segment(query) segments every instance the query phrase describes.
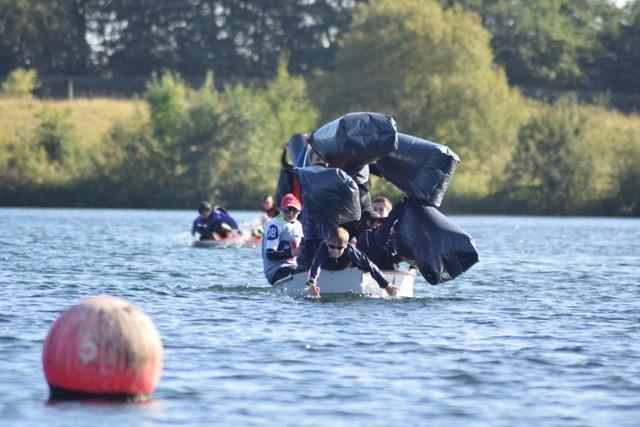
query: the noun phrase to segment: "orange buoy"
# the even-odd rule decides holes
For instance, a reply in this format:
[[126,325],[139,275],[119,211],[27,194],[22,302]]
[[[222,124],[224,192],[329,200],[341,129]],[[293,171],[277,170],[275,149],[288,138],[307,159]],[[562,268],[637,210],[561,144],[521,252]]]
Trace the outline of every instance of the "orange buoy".
[[108,296],[101,296],[87,299],[69,308],[54,323],[48,333],[43,350],[43,363],[45,376],[50,388],[50,399],[74,399],[89,398],[127,400],[144,400],[153,392],[159,381],[162,371],[163,351],[161,339],[155,326],[149,317],[137,307],[122,299]]

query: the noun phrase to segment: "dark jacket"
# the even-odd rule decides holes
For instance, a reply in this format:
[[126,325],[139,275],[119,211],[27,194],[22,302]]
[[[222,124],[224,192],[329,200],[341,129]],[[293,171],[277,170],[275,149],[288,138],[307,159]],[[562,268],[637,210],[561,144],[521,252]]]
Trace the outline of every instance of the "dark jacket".
[[318,249],[314,257],[309,274],[309,279],[315,281],[320,273],[320,269],[324,268],[328,270],[341,270],[350,267],[355,267],[363,271],[371,273],[371,275],[376,281],[381,288],[386,288],[389,283],[375,263],[371,262],[367,256],[351,245],[347,245],[341,256],[337,258],[330,258],[326,242],[323,242]]
[[293,193],[299,201],[303,201],[302,196],[302,190],[298,178],[294,172],[292,165],[288,164],[286,156],[288,151],[284,149],[281,156],[281,167],[276,189],[276,196],[275,200],[276,206],[280,206],[281,200],[284,195],[288,193]]
[[391,230],[404,211],[404,201],[396,204],[389,214],[389,216],[385,218],[380,226],[376,228],[362,231],[357,237],[357,248],[365,254],[382,270],[398,270],[399,259],[391,237]]
[[213,238],[213,232],[219,233],[220,226],[224,223],[228,224],[233,230],[238,230],[238,223],[222,208],[216,206],[213,210],[211,216],[207,219],[203,219],[200,215],[195,219],[192,226],[191,234],[194,235],[196,232],[200,234],[201,238],[208,239]]

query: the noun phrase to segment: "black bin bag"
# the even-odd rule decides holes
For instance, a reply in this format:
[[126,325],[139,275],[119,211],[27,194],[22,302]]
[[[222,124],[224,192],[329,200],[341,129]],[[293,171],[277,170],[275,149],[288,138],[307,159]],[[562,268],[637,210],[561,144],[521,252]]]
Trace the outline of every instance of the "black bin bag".
[[396,227],[395,240],[396,248],[399,255],[418,267],[422,275],[430,284],[435,285],[455,278],[467,270],[478,261],[478,254],[472,237],[448,219],[434,207],[424,206],[413,200],[408,200]]
[[368,112],[356,112],[347,114],[325,125],[313,132],[311,146],[332,166],[344,169],[355,168],[372,162],[390,153],[397,148],[397,127],[393,118],[383,114]]
[[290,137],[287,145],[288,153],[291,159],[291,163],[295,164],[300,152],[304,149],[306,149],[305,145],[306,135],[304,134],[295,134]]
[[369,165],[364,165],[356,168],[344,171],[356,182],[359,190],[359,194],[361,211],[366,210],[371,208],[370,181],[370,174]]
[[458,156],[448,147],[405,134],[398,133],[398,149],[378,160],[375,164],[378,173],[412,198],[424,205],[435,206],[440,206],[448,185],[460,160]]
[[293,169],[289,168],[281,167],[276,188],[275,197],[275,205],[278,209],[280,206],[282,197],[287,194],[293,192],[293,182],[294,178],[293,173]]
[[294,172],[298,175],[302,191],[302,195],[305,211],[318,223],[329,225],[337,225],[352,221],[358,220],[361,214],[358,187],[353,179],[340,169],[334,168],[326,168],[322,166],[312,166],[303,168],[295,168]]

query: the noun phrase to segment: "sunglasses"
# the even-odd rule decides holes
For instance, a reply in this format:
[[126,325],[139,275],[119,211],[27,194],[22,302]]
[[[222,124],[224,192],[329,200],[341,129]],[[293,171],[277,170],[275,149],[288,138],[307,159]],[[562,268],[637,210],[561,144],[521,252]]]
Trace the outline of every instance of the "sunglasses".
[[287,214],[294,213],[298,212],[298,209],[294,207],[284,207],[286,208],[282,208],[282,212]]
[[345,246],[338,246],[331,244],[327,244],[327,247],[331,249],[338,250],[342,250],[346,248],[346,244]]

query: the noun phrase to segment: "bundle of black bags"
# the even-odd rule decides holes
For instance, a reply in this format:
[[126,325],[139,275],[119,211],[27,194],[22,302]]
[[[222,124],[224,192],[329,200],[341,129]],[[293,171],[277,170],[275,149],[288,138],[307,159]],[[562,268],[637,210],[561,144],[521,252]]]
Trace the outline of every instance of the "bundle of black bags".
[[281,173],[277,194],[290,190],[291,176],[283,180],[282,175],[295,175],[299,181],[305,206],[317,222],[329,225],[337,225],[359,219],[363,202],[363,191],[368,192],[369,169],[395,185],[408,196],[405,208],[396,226],[395,241],[398,253],[402,258],[417,266],[424,278],[433,285],[454,279],[468,269],[478,261],[478,254],[472,237],[437,210],[440,205],[460,159],[455,153],[445,146],[412,136],[398,133],[394,119],[386,115],[368,112],[346,114],[314,131],[308,141],[313,149],[325,159],[331,167],[309,167],[293,168]]

